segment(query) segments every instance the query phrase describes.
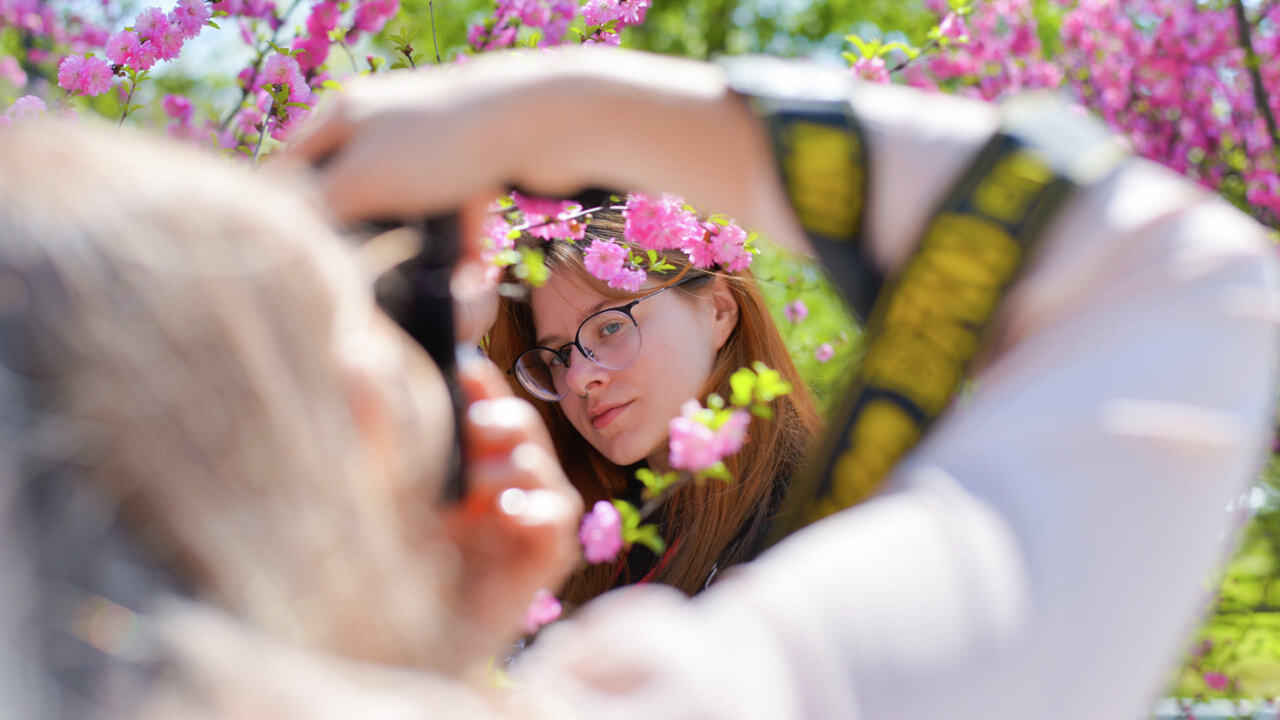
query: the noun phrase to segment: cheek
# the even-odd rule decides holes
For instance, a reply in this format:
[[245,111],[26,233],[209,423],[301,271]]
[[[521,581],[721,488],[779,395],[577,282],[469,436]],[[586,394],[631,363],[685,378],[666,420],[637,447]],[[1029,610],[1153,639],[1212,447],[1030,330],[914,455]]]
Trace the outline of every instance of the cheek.
[[660,406],[663,433],[666,429],[666,422],[679,414],[681,405],[692,397],[702,401],[701,393],[709,377],[714,361],[714,355],[710,349],[710,339],[698,337],[696,333],[687,333],[677,337],[668,338],[666,342],[656,342],[654,347],[646,348],[646,354],[650,360],[646,365],[646,376],[643,381],[649,390],[655,406]]

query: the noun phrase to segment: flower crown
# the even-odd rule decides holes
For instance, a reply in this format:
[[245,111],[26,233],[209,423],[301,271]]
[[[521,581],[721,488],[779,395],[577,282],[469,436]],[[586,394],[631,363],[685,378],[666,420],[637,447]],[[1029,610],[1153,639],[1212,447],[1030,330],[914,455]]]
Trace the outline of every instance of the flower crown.
[[704,221],[682,198],[671,194],[651,195],[632,193],[622,196],[588,192],[574,199],[554,199],[528,196],[514,191],[500,199],[483,228],[490,262],[495,269],[511,267],[518,278],[538,287],[547,279],[540,248],[516,245],[522,237],[576,244],[586,241],[586,231],[592,214],[603,210],[620,211],[625,221],[622,240],[594,238],[582,251],[586,270],[611,288],[638,293],[649,272],[666,272],[676,269],[661,253],[676,251],[685,253],[691,266],[706,270],[717,268],[733,273],[748,268],[756,251],[754,233],[749,234],[724,215],[712,215]]

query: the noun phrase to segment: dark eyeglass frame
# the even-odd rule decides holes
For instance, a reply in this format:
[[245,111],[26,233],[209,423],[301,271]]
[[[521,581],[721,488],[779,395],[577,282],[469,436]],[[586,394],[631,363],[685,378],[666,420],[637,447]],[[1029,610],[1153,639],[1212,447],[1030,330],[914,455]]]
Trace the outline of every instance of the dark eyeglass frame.
[[522,387],[536,399],[546,402],[557,402],[565,397],[566,393],[561,393],[556,399],[546,399],[538,396],[537,392],[526,385],[523,375],[518,370],[522,358],[538,351],[547,351],[559,358],[567,370],[570,366],[575,347],[583,357],[597,366],[608,370],[620,370],[628,367],[635,362],[634,358],[626,365],[619,367],[612,367],[603,364],[596,359],[593,353],[580,343],[580,336],[583,329],[592,319],[609,312],[622,312],[630,319],[634,328],[638,329],[638,322],[631,313],[636,305],[667,290],[681,286],[706,276],[699,273],[658,288],[640,297],[634,299],[622,305],[601,309],[590,314],[579,324],[573,340],[557,349],[543,346],[535,346],[522,352],[506,372],[515,377]]

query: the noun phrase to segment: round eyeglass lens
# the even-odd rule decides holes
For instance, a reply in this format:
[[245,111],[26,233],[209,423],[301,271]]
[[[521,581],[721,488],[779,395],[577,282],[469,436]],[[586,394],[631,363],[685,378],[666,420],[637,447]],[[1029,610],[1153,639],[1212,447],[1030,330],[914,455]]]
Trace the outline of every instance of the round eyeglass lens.
[[596,314],[585,320],[579,329],[577,339],[580,346],[592,362],[601,367],[608,369],[623,369],[630,366],[638,356],[641,343],[640,332],[635,322],[628,313],[618,310],[608,310]]
[[546,401],[557,401],[565,396],[567,366],[556,353],[545,348],[534,348],[522,354],[517,360],[515,366],[517,379],[533,396]]

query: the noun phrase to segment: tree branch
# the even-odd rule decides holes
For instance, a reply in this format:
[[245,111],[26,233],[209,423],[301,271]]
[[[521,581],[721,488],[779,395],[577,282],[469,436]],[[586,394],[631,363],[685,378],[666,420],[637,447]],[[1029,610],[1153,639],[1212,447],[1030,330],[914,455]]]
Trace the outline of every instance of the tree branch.
[[1233,5],[1237,22],[1239,41],[1246,54],[1245,65],[1250,77],[1256,106],[1263,117],[1271,140],[1273,156],[1280,161],[1280,131],[1270,108],[1265,87],[1260,74],[1258,57],[1254,50],[1249,30],[1249,25],[1243,0],[1234,0]]

